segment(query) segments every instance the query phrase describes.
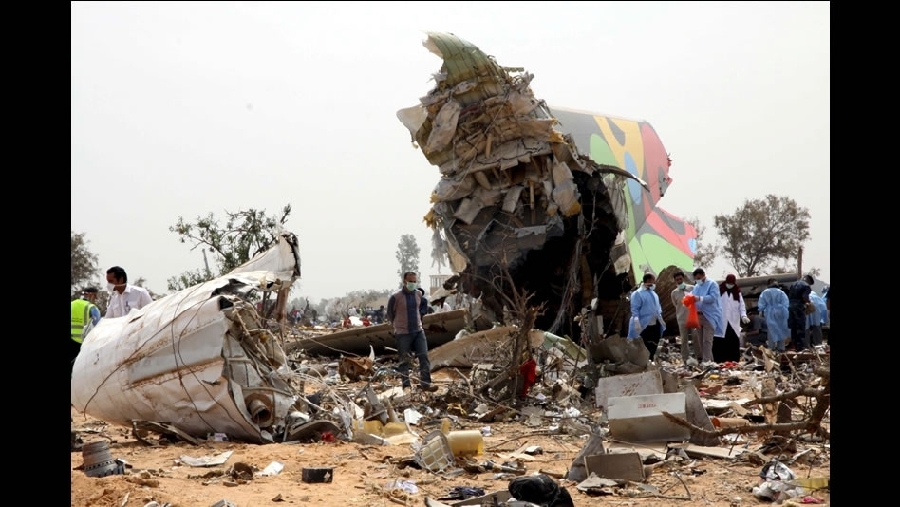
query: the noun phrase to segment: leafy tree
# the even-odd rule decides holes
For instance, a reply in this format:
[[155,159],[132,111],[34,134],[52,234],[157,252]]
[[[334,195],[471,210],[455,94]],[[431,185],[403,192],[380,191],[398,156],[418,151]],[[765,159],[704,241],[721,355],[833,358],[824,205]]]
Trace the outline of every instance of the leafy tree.
[[807,208],[799,206],[795,200],[785,196],[776,196],[770,194],[761,199],[748,199],[730,215],[715,215],[714,224],[724,242],[721,251],[741,277],[757,276],[769,271],[781,262],[786,263],[797,256],[800,247],[810,237],[809,228],[810,214]]
[[174,277],[170,277],[167,281],[167,288],[171,291],[179,291],[189,287],[203,283],[212,279],[214,276],[204,270],[196,269],[198,270],[186,271]]
[[220,225],[219,220],[211,213],[204,217],[199,217],[193,222],[186,222],[182,217],[168,230],[177,234],[181,243],[193,243],[191,250],[201,247],[214,255],[216,269],[209,272],[200,269],[185,272],[168,280],[168,289],[174,291],[181,290],[229,272],[248,261],[256,255],[269,249],[278,242],[281,227],[285,224],[291,212],[291,205],[287,204],[282,210],[280,216],[266,215],[265,210],[250,209],[233,213],[225,211],[226,219],[224,225]]
[[398,272],[401,277],[404,272],[414,272],[418,273],[419,269],[420,248],[414,235],[410,234],[404,234],[401,237],[396,254],[396,258],[400,265]]
[[696,251],[694,255],[694,263],[695,267],[708,267],[713,263],[717,255],[718,245],[707,243],[704,239],[706,228],[700,221],[698,217],[692,217],[685,220],[695,228],[696,232]]
[[71,287],[73,292],[79,291],[79,298],[81,286],[95,277],[98,272],[98,256],[88,249],[88,240],[85,239],[85,233],[76,233],[72,230],[71,235]]

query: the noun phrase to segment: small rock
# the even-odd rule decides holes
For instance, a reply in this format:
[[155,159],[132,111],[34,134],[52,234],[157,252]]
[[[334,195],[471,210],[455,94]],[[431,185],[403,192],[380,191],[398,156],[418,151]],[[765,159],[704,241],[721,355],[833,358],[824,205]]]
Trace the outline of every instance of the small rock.
[[238,485],[238,483],[233,481],[231,481],[225,480],[227,481],[223,481],[223,485],[224,485],[227,487],[237,487]]
[[276,497],[272,498],[272,501],[275,502],[281,502],[285,501],[280,493]]

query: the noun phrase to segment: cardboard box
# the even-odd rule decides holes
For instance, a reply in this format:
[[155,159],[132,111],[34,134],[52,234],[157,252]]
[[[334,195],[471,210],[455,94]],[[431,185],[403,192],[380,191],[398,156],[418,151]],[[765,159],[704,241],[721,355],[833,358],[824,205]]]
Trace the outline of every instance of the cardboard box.
[[610,397],[609,402],[609,428],[610,436],[616,439],[630,442],[665,441],[687,441],[690,437],[690,430],[669,420],[662,414],[663,410],[674,416],[685,419],[686,407],[684,393],[672,393],[617,397]]

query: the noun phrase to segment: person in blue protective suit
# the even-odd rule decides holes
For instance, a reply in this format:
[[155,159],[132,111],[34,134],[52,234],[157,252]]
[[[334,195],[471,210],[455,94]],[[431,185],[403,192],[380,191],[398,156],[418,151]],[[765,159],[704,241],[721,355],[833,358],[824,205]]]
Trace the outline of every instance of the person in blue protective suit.
[[665,329],[661,306],[658,296],[655,292],[655,275],[648,273],[643,276],[643,284],[631,294],[631,317],[629,321],[628,339],[641,338],[649,351],[651,359],[655,356],[656,349]]
[[808,334],[812,346],[821,345],[823,342],[823,337],[822,326],[828,323],[828,310],[825,300],[814,291],[810,291],[810,300],[813,304],[816,311],[807,316]]
[[725,328],[721,304],[719,285],[714,281],[707,279],[705,272],[702,268],[696,268],[693,273],[695,286],[691,294],[694,296],[699,319],[701,326],[697,333],[701,346],[703,364],[707,366],[714,364],[713,350],[713,340],[719,338],[725,338]]
[[775,278],[770,278],[767,282],[768,288],[761,293],[758,302],[758,307],[767,324],[768,332],[768,347],[773,351],[784,352],[786,339],[791,336],[791,331],[788,325],[789,301],[787,294],[781,289]]

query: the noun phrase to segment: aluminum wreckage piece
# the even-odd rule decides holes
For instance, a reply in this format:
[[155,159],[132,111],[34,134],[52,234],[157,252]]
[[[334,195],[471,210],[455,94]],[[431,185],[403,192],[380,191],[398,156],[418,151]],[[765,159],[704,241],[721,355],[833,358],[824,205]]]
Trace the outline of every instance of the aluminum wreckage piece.
[[434,260],[440,263],[446,255],[453,271],[458,274],[461,291],[478,298],[499,316],[502,311],[502,298],[495,297],[498,276],[506,268],[518,288],[534,293],[533,303],[547,302],[549,308],[534,326],[557,333],[593,296],[616,301],[629,288],[631,263],[624,233],[630,220],[625,191],[629,179],[648,191],[645,181],[615,165],[599,164],[578,149],[571,135],[560,130],[549,106],[534,97],[530,84],[534,76],[520,69],[501,67],[479,48],[449,33],[429,33],[423,45],[444,60],[440,72],[434,76],[437,85],[415,106],[400,110],[397,114],[429,162],[439,167],[441,178],[431,196],[432,208],[424,218],[433,231]]
[[106,422],[129,425],[131,421],[164,421],[195,437],[204,437],[211,433],[224,433],[233,439],[257,443],[271,442],[275,428],[281,427],[298,396],[282,375],[288,371],[285,354],[272,333],[262,326],[254,305],[243,298],[255,291],[277,291],[291,286],[300,276],[300,262],[297,237],[283,232],[277,245],[257,256],[228,274],[170,295],[119,318],[102,319],[86,338],[74,365],[71,384],[72,405],[78,410]]

